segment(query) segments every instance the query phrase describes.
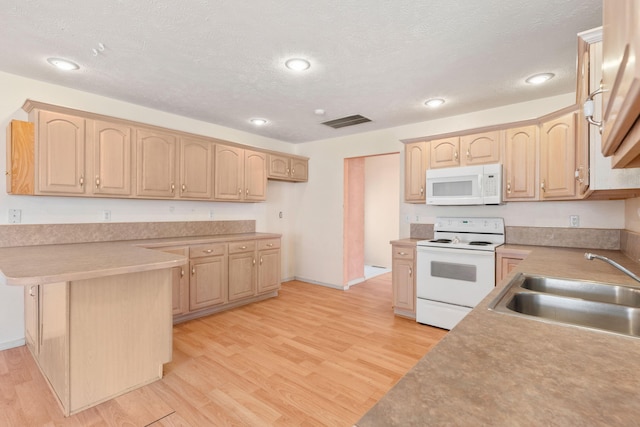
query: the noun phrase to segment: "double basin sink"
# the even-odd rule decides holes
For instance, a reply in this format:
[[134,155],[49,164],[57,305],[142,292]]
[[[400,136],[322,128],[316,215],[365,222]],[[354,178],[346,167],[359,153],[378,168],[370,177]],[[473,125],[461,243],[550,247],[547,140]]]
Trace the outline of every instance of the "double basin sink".
[[578,280],[556,278],[518,273],[505,288],[489,305],[489,309],[494,311],[552,323],[566,324],[633,337],[640,337],[640,288]]

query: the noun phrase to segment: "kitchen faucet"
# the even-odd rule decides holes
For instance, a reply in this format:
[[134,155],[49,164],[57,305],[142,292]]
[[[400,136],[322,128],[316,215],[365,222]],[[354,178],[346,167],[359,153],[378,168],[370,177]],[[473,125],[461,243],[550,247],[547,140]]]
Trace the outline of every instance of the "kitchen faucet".
[[608,263],[640,283],[640,277],[635,274],[626,268],[614,261],[606,257],[591,253],[585,253],[584,255],[585,259],[589,260],[598,259]]

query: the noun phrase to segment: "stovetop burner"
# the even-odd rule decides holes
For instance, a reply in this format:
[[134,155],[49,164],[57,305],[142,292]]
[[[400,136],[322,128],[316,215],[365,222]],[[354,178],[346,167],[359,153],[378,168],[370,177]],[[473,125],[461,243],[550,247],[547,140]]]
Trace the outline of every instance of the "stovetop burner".
[[429,241],[429,242],[436,243],[450,243],[453,241],[450,239],[434,239]]
[[472,241],[467,244],[471,245],[478,246],[483,246],[492,245],[493,243],[486,241]]

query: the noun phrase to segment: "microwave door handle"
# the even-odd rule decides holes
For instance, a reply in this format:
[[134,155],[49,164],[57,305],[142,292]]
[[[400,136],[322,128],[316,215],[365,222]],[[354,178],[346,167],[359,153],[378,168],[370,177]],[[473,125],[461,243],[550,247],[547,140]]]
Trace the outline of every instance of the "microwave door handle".
[[478,177],[478,191],[480,196],[482,197],[483,195],[483,176],[481,173]]

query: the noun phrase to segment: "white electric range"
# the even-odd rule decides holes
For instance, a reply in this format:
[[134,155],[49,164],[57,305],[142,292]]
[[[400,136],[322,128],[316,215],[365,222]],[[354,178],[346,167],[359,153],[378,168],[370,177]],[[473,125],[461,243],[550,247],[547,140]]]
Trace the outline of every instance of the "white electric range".
[[479,302],[495,287],[495,249],[505,243],[505,233],[504,220],[500,218],[475,218],[437,217],[434,226],[434,239],[417,242],[417,290],[416,321],[446,329],[452,329]]

